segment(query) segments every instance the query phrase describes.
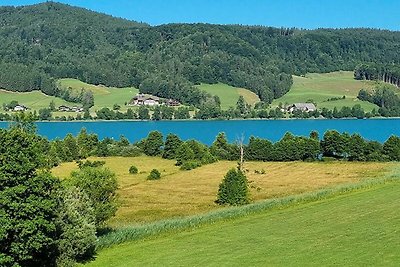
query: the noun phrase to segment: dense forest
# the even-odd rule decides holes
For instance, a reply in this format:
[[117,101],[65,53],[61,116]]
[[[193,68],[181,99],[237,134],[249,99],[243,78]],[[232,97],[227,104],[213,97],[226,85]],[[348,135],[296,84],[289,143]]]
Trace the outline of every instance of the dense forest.
[[400,67],[397,65],[389,65],[373,63],[368,64],[364,63],[359,65],[355,68],[354,75],[355,79],[362,80],[377,80],[385,82],[400,87]]
[[400,64],[400,55],[398,51],[400,40],[400,33],[387,31],[367,29],[329,29],[305,30],[252,26],[196,24],[170,24],[153,27],[143,23],[134,22],[54,2],[48,2],[37,5],[20,7],[0,7],[0,88],[17,91],[40,90],[47,94],[59,96],[70,101],[81,102],[90,108],[93,99],[87,91],[78,96],[71,97],[70,92],[56,88],[55,78],[76,78],[88,83],[119,87],[134,86],[144,93],[149,93],[162,97],[177,99],[184,103],[200,106],[204,103],[215,101],[212,97],[193,86],[199,83],[214,83],[221,82],[234,86],[248,88],[257,94],[262,101],[269,103],[289,90],[292,83],[292,74],[302,75],[308,72],[326,72],[338,70],[352,70],[361,63],[376,62],[382,64]]

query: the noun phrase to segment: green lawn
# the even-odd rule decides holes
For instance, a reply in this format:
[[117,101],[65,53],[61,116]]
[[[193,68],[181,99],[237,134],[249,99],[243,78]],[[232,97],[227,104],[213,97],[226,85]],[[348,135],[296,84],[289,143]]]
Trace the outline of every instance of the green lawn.
[[253,105],[260,101],[260,100],[256,94],[246,89],[233,87],[222,83],[216,84],[202,84],[198,86],[198,88],[207,92],[213,95],[218,95],[221,101],[221,108],[225,110],[231,107],[235,107],[240,95],[244,97],[247,103]]
[[[357,97],[359,90],[364,89],[373,89],[375,82],[367,81],[358,81],[353,78],[353,72],[345,71],[336,72],[323,74],[318,74],[314,73],[308,74],[305,77],[293,76],[293,85],[290,91],[280,98],[273,101],[272,106],[278,106],[279,103],[285,104],[289,104],[301,102],[305,102],[311,99],[317,103],[317,108],[321,108],[325,107],[332,110],[335,106],[340,109],[341,107],[346,106],[352,107],[356,104],[360,104],[364,109],[366,111],[370,111],[374,108],[378,109],[377,105],[367,102],[358,100]],[[341,97],[346,95],[346,99],[333,101],[326,101],[330,98],[337,97]]]
[[362,266],[398,266],[400,259],[400,239],[398,234],[400,225],[400,203],[398,199],[400,192],[400,184],[396,181],[328,199],[292,207],[264,212],[236,219],[224,221],[177,233],[171,233],[139,241],[129,242],[100,251],[95,261],[86,266],[208,266]]
[[102,86],[102,85],[97,86],[95,85],[85,83],[76,79],[61,79],[57,82],[62,88],[66,88],[71,87],[72,89],[79,90],[82,88],[92,91],[94,95],[94,107],[90,110],[97,110],[104,107],[112,108],[115,103],[121,106],[121,110],[124,111],[128,108],[124,104],[130,101],[137,93],[138,95],[139,90],[133,87],[119,88]]
[[18,101],[18,103],[24,105],[28,107],[32,110],[38,110],[44,108],[48,108],[51,101],[54,101],[56,106],[63,105],[67,105],[72,106],[77,104],[68,102],[56,97],[46,95],[39,91],[25,92],[23,93],[0,90],[0,104],[2,108],[3,103],[7,104],[14,100]]

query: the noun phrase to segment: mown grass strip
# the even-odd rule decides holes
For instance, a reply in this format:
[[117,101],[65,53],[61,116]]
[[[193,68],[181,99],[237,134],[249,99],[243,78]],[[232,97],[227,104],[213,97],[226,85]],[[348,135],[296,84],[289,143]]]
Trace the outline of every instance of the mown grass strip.
[[238,207],[231,207],[220,210],[210,212],[205,214],[176,219],[171,219],[143,225],[121,228],[113,231],[99,238],[97,245],[98,250],[129,241],[133,241],[165,233],[194,228],[206,224],[210,224],[222,220],[227,220],[269,210],[286,208],[296,205],[317,201],[352,192],[359,190],[363,190],[367,189],[390,182],[398,181],[400,168],[395,168],[392,172],[383,178],[373,179],[367,179],[355,184],[346,184],[313,192],[280,198],[272,199]]

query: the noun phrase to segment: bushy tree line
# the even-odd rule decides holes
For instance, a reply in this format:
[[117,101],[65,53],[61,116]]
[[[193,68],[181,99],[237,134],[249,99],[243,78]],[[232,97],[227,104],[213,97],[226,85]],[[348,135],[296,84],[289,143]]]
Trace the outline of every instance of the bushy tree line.
[[400,67],[399,65],[376,63],[364,63],[357,66],[354,71],[354,75],[355,79],[360,80],[372,80],[381,81],[400,87]]
[[54,162],[49,153],[50,145],[49,141],[35,134],[35,130],[32,124],[23,118],[19,122],[14,124],[11,129],[0,129],[0,221],[1,225],[0,234],[0,266],[75,266],[76,262],[86,260],[93,256],[97,239],[96,232],[103,226],[105,221],[115,214],[117,206],[116,197],[117,181],[114,173],[105,168],[98,168],[90,166],[83,167],[78,171],[72,173],[71,178],[62,181],[51,175],[50,168]]
[[[176,134],[169,134],[165,137],[158,131],[150,132],[147,137],[135,143],[130,143],[126,137],[122,136],[117,140],[106,138],[100,141],[96,134],[89,134],[83,128],[76,138],[69,133],[63,140],[54,140],[49,143],[49,155],[51,155],[53,166],[65,161],[79,161],[89,156],[98,156],[102,157],[113,156],[137,156],[141,155],[158,156],[168,159],[175,159],[177,167],[181,165],[181,169],[188,170],[220,160],[229,160],[234,161],[239,160],[240,152],[240,146],[236,143],[229,143],[224,133],[219,133],[210,147],[195,140],[182,141]],[[397,161],[396,157],[386,149],[390,139],[391,147],[400,145],[393,142],[398,137],[392,137],[383,144],[375,141],[368,141],[357,134],[351,135],[328,130],[320,141],[317,132],[312,132],[309,137],[297,136],[287,132],[279,141],[274,143],[265,139],[250,136],[249,142],[243,146],[244,150],[244,159],[251,161],[295,161],[299,160],[308,161],[320,160],[324,157],[333,157],[353,161]]]
[[207,83],[223,82],[233,86],[248,88],[254,92],[267,103],[287,92],[292,84],[292,74],[300,75],[309,72],[326,72],[338,70],[353,70],[358,64],[366,62],[391,63],[400,64],[400,57],[396,50],[400,39],[400,33],[367,29],[333,29],[303,30],[253,26],[194,24],[168,24],[154,27],[52,2],[48,2],[39,5],[20,7],[1,7],[2,26],[0,30],[0,61],[2,72],[0,76],[0,86],[12,90],[26,91],[39,89],[48,94],[64,96],[68,91],[58,92],[59,88],[54,85],[53,79],[71,77],[93,84],[101,84],[118,87],[135,86],[142,92],[179,100],[184,103],[199,107],[212,97],[193,86],[202,82]]
[[387,85],[379,86],[374,90],[370,92],[364,89],[360,90],[358,96],[359,100],[367,101],[375,104],[379,106],[379,109],[375,113],[380,116],[387,117],[395,117],[400,116],[400,98],[391,87]]

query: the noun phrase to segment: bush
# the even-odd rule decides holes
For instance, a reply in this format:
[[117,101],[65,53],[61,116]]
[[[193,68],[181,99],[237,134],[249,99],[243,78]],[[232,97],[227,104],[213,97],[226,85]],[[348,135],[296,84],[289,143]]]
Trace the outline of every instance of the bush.
[[200,162],[196,161],[186,161],[188,162],[185,162],[181,165],[180,169],[183,170],[191,170],[201,166],[203,165]]
[[142,155],[142,151],[139,147],[130,145],[131,146],[124,147],[121,149],[120,154],[121,156],[126,157],[136,157]]
[[60,191],[60,197],[58,215],[56,223],[61,233],[60,238],[57,243],[59,254],[57,258],[57,266],[74,266],[77,261],[87,260],[94,254],[96,241],[96,231],[94,210],[91,202],[87,195],[78,188],[73,186],[72,186]]
[[88,160],[84,162],[80,161],[78,161],[78,166],[81,170],[82,169],[86,167],[100,167],[104,165],[105,163],[105,161],[93,161],[93,162],[89,160]]
[[96,227],[100,227],[105,221],[114,216],[117,209],[117,196],[116,191],[118,187],[117,180],[115,174],[106,168],[98,168],[88,167],[77,171],[72,172],[71,177],[67,182],[71,185],[80,188],[89,198],[93,205],[96,222]]
[[157,169],[153,169],[153,171],[152,169],[148,177],[146,178],[149,180],[157,180],[161,178],[161,174]]
[[129,173],[132,174],[137,174],[138,172],[138,168],[135,166],[131,166],[129,169]]
[[249,199],[248,182],[246,176],[239,170],[232,169],[228,171],[219,187],[216,203],[220,205],[226,205],[224,204],[233,205],[241,205],[249,203]]

